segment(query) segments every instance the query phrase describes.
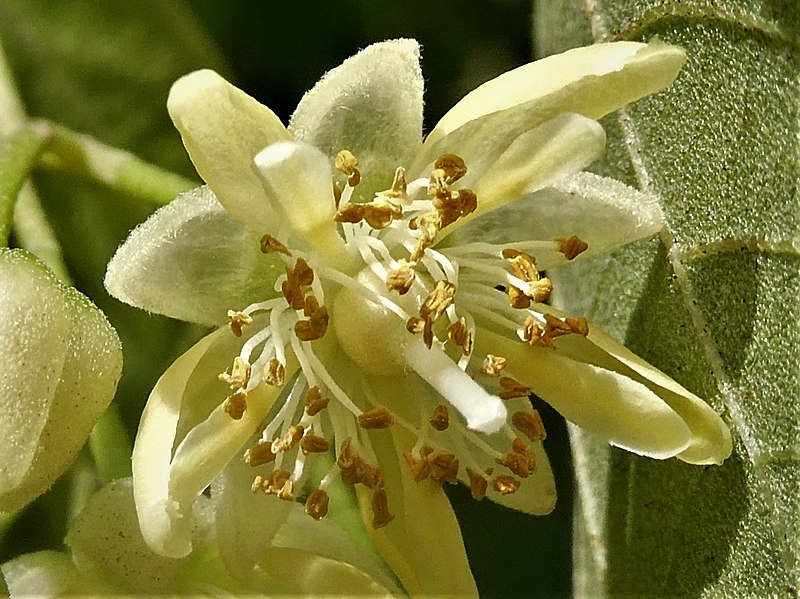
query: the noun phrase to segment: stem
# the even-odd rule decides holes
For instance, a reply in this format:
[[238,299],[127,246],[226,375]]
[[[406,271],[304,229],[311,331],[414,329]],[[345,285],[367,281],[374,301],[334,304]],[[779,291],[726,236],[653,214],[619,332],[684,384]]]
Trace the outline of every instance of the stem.
[[67,173],[93,181],[134,198],[158,205],[164,205],[173,199],[177,194],[192,188],[197,187],[197,183],[169,171],[148,163],[125,151],[104,144],[88,136],[77,133],[58,125],[52,124],[53,138],[37,166],[44,169]]
[[13,220],[15,203],[21,188],[28,178],[40,154],[49,140],[47,132],[41,127],[25,127],[14,134],[8,139],[0,150],[0,245],[4,247],[8,245]]

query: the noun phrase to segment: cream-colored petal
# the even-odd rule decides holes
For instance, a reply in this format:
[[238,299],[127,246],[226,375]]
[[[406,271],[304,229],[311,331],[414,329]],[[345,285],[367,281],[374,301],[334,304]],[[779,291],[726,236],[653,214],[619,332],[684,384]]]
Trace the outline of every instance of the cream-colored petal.
[[336,211],[329,161],[323,153],[309,144],[297,142],[280,142],[267,147],[256,156],[254,164],[263,186],[263,194],[273,212],[280,215],[298,237],[306,241],[322,254],[334,260],[345,250],[343,240],[339,237],[334,219]]
[[35,257],[21,250],[0,249],[0,351],[0,360],[5,365],[0,372],[0,454],[4,456],[0,468],[0,510],[11,511],[21,507],[49,488],[71,463],[84,444],[93,426],[113,398],[122,367],[122,351],[116,334],[100,310],[74,288],[65,286]]
[[64,553],[55,551],[40,551],[33,553],[27,553],[6,562],[0,567],[11,599],[25,599],[33,597],[47,599],[74,593],[79,590],[83,591],[80,573],[68,555]]
[[638,454],[658,459],[673,457],[687,449],[691,442],[691,432],[680,416],[661,398],[642,384],[618,372],[561,356],[559,352],[544,348],[530,347],[525,344],[482,330],[478,338],[481,344],[479,352],[490,349],[509,360],[509,373],[521,383],[530,387],[535,394],[551,405],[567,419],[584,429],[607,439],[611,444]]
[[395,168],[403,164],[403,158],[413,155],[421,144],[422,136],[423,79],[419,63],[419,46],[415,40],[399,39],[371,45],[326,74],[301,100],[291,120],[289,128],[297,140],[312,144],[331,157],[343,149],[348,149],[357,156],[363,179],[355,192],[359,195],[371,200],[371,193],[389,187]]
[[273,143],[291,138],[290,134],[272,111],[210,70],[200,70],[182,77],[173,84],[167,103],[169,113],[199,174],[214,192],[228,212],[247,226],[262,232],[270,231],[275,225],[269,206],[264,203],[260,181],[252,169],[252,160],[260,150]]
[[473,90],[452,108],[439,122],[426,140],[426,145],[431,144],[470,121],[488,114],[520,106],[537,113],[543,120],[559,112],[576,112],[595,119],[638,99],[667,87],[673,82],[686,59],[683,49],[654,40],[647,44],[632,42],[616,42],[578,48],[528,64],[503,74]]
[[242,309],[252,303],[275,297],[273,282],[284,270],[283,262],[274,254],[264,255],[259,249],[261,234],[244,226],[225,211],[209,188],[204,186],[179,195],[174,201],[158,210],[146,221],[135,229],[117,251],[109,263],[104,283],[110,294],[124,302],[149,311],[192,322],[208,325],[225,324],[228,309]]
[[[656,196],[643,193],[618,181],[586,172],[579,172],[557,181],[545,188],[475,219],[448,238],[448,244],[454,246],[475,242],[482,242],[509,246],[517,242],[538,240],[547,241],[576,235],[588,244],[588,249],[576,259],[599,255],[615,248],[657,233],[663,227],[663,214]],[[535,256],[538,267],[544,271],[567,263],[565,256],[554,247],[552,250],[536,252]]]

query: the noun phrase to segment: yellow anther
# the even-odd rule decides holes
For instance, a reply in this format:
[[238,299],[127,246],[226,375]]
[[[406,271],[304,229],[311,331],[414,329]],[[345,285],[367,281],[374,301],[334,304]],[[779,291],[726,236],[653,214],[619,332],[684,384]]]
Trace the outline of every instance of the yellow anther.
[[499,374],[507,365],[507,361],[504,357],[487,354],[480,369],[480,372],[489,376],[494,377],[499,376]]
[[238,311],[228,310],[227,313],[230,327],[235,336],[240,337],[242,336],[242,328],[247,325],[252,324],[253,320],[248,314]]
[[434,169],[429,176],[428,193],[429,196],[438,196],[439,194],[446,193],[448,189],[448,184],[446,180],[446,172],[442,169]]
[[522,252],[518,252],[512,257],[507,259],[509,262],[515,275],[524,281],[528,282],[537,281],[540,277],[534,259],[530,256]]
[[544,302],[548,300],[553,290],[553,286],[551,280],[546,277],[530,283],[526,293],[534,302]]
[[413,334],[418,334],[422,333],[425,327],[425,320],[417,316],[413,316],[409,318],[406,324],[407,331]]
[[466,324],[465,318],[461,317],[458,321],[450,325],[447,330],[448,338],[460,348],[464,355],[468,355],[472,352],[473,344],[473,336]]
[[501,377],[499,382],[502,388],[502,390],[498,396],[502,399],[509,399],[519,397],[527,397],[531,392],[530,388],[517,382],[517,381],[510,377]]
[[544,347],[554,347],[554,342],[552,338],[549,334],[546,334],[546,330],[540,325],[536,319],[529,315],[523,324],[522,333],[522,339],[532,345],[536,345]]
[[284,489],[287,482],[291,483],[291,473],[287,470],[274,470],[268,477],[263,485],[263,490],[268,494],[273,494],[277,495]]
[[395,199],[405,199],[407,196],[407,183],[405,175],[405,169],[402,167],[398,167],[395,172],[392,184],[391,189],[382,192],[378,195]]
[[305,455],[312,453],[324,453],[328,451],[330,446],[329,441],[319,436],[312,434],[306,434],[301,441],[300,444],[302,450]]
[[438,483],[447,482],[451,484],[456,484],[458,480],[459,462],[458,457],[453,454],[442,451],[435,451],[425,456],[430,466],[430,478]]
[[265,234],[260,241],[260,248],[262,253],[267,254],[274,252],[283,254],[287,256],[291,256],[291,253],[285,245],[269,234]]
[[359,223],[364,217],[364,204],[349,203],[344,206],[339,208],[333,219],[337,222],[346,223]]
[[510,476],[502,475],[498,475],[492,480],[495,490],[504,495],[512,494],[517,491],[520,485],[519,481]]
[[310,416],[314,416],[329,405],[330,399],[322,394],[319,388],[313,385],[309,390],[305,398],[304,404],[306,413]]
[[537,466],[535,454],[531,448],[523,442],[522,438],[516,437],[512,442],[512,451],[524,457],[527,463],[528,472],[534,472]]
[[356,169],[359,163],[355,155],[349,149],[343,149],[337,153],[334,159],[334,168],[346,175],[350,176]]
[[517,309],[526,309],[530,307],[531,302],[531,298],[522,291],[517,288],[517,287],[509,285],[506,289],[506,293],[511,307]]
[[540,415],[536,409],[529,411],[521,411],[515,412],[512,416],[512,424],[533,442],[543,441],[546,437],[546,431]]
[[485,497],[488,485],[488,482],[485,476],[471,468],[467,466],[466,471],[470,481],[470,489],[473,498],[479,501]]
[[396,209],[387,203],[381,203],[371,202],[364,205],[363,218],[373,229],[384,229],[391,223],[396,213]]
[[251,368],[249,363],[239,356],[234,359],[230,374],[228,372],[224,372],[218,375],[219,380],[228,384],[231,389],[236,389],[245,387],[249,381],[250,377]]
[[412,266],[408,264],[402,264],[399,268],[393,271],[387,276],[386,283],[388,289],[396,291],[401,295],[406,294],[410,289],[415,279],[415,272]]
[[444,404],[440,404],[435,407],[433,414],[429,420],[430,425],[436,430],[441,432],[447,429],[449,425],[449,414],[448,409]]
[[304,433],[304,427],[301,425],[291,425],[284,435],[272,441],[271,447],[271,451],[276,454],[282,451],[289,451],[297,445],[303,437]]
[[517,436],[512,443],[512,449],[500,458],[496,459],[497,463],[506,467],[513,473],[523,478],[527,477],[536,469],[535,457],[531,449],[526,445]]
[[433,289],[428,295],[423,302],[419,312],[421,317],[427,320],[434,322],[440,317],[453,302],[456,291],[456,287],[452,282],[445,280],[438,280]]
[[329,505],[329,497],[325,490],[317,489],[311,492],[305,502],[305,512],[315,520],[320,520],[327,514]]
[[228,414],[233,420],[240,420],[247,409],[247,401],[246,403],[247,394],[244,390],[240,390],[227,397],[223,404],[223,408],[226,414]]
[[282,387],[285,383],[285,366],[274,357],[269,360],[264,369],[263,375],[263,379],[266,384],[276,387]]
[[439,169],[443,171],[445,180],[447,184],[452,184],[464,176],[467,172],[467,168],[463,159],[456,154],[447,153],[438,157],[434,165],[434,169]]
[[394,417],[392,413],[384,407],[376,407],[376,408],[363,412],[358,416],[358,420],[361,427],[365,429],[380,429],[390,427],[394,422]]
[[425,243],[432,244],[441,226],[441,217],[438,211],[434,211],[423,214],[409,222],[410,228],[420,231],[422,237],[421,238]]
[[262,492],[266,492],[268,483],[266,478],[262,474],[257,474],[254,478],[251,487],[251,491],[254,493],[261,491]]
[[418,482],[427,478],[430,474],[430,466],[427,460],[423,458],[418,459],[413,457],[412,453],[404,452],[404,457],[412,473],[414,480]]
[[564,322],[571,328],[572,333],[577,334],[583,336],[587,336],[589,332],[588,320],[584,317],[573,318],[567,317]]
[[560,237],[555,239],[558,249],[565,256],[567,260],[572,260],[579,255],[588,249],[588,244],[575,235],[568,237]]
[[272,450],[272,443],[268,441],[260,440],[257,444],[246,450],[244,456],[244,460],[249,466],[256,467],[275,460],[276,455]]
[[374,529],[378,529],[384,527],[396,517],[389,512],[387,495],[385,490],[381,488],[374,491],[372,496],[371,505],[373,513],[373,520],[372,525]]
[[297,337],[302,341],[313,341],[323,338],[327,331],[329,322],[329,314],[326,306],[321,306],[312,314],[308,320],[299,320],[295,323],[294,330]]

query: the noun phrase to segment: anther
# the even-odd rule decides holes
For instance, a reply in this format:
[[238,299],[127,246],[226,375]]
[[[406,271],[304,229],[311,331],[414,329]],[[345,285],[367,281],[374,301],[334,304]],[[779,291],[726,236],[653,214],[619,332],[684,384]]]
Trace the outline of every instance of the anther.
[[263,379],[266,384],[276,387],[282,387],[285,383],[285,366],[273,356],[265,366],[263,374]]
[[347,223],[359,223],[364,217],[364,204],[348,203],[337,210],[334,219],[336,222]]
[[527,397],[531,392],[530,388],[521,384],[512,378],[510,377],[501,377],[499,382],[502,388],[502,390],[498,396],[502,399],[508,399],[520,397]]
[[526,309],[530,307],[531,299],[528,295],[513,285],[509,285],[506,289],[506,293],[508,297],[510,306],[515,309]]
[[333,181],[333,194],[334,198],[335,206],[338,210],[341,199],[343,192],[343,188],[341,184],[337,181]]
[[540,415],[536,409],[528,411],[521,411],[515,412],[512,416],[512,424],[533,442],[538,442],[546,439],[546,431]]
[[575,235],[568,237],[560,237],[555,239],[559,251],[565,256],[567,260],[572,260],[580,254],[588,249],[588,244]]
[[554,347],[554,342],[552,338],[538,322],[538,321],[529,315],[524,322],[520,335],[522,339],[532,345],[536,345],[550,348]]
[[308,295],[305,299],[305,304],[303,310],[304,316],[309,317],[313,314],[319,309],[320,305],[318,301],[314,295]]
[[504,475],[498,475],[492,480],[494,489],[503,495],[511,494],[517,491],[520,485],[519,481],[510,476]]
[[430,466],[426,458],[416,459],[410,452],[404,453],[404,458],[410,469],[415,482],[419,482],[427,478],[430,474]]
[[472,352],[473,342],[473,337],[471,332],[467,326],[465,320],[462,316],[458,321],[450,325],[447,330],[448,338],[460,348],[464,355],[468,355]]
[[337,459],[337,463],[342,481],[346,484],[354,485],[361,482],[364,466],[363,460],[357,455],[352,447],[352,439],[346,438],[342,443],[340,447],[340,452]]
[[444,173],[444,177],[447,184],[452,184],[464,176],[467,172],[467,168],[463,159],[456,154],[447,153],[438,157],[434,165],[434,169],[441,169]]
[[227,310],[227,316],[229,321],[229,325],[234,335],[238,337],[242,337],[242,329],[244,326],[252,324],[253,320],[248,314],[239,311]]
[[[397,212],[397,208],[387,203],[370,202],[364,205],[363,218],[372,228],[378,230],[386,228],[392,221]],[[402,212],[399,213],[402,217]]]
[[386,283],[388,289],[396,291],[401,295],[406,294],[410,289],[415,279],[415,272],[411,265],[407,264],[402,264],[399,268],[393,271],[387,276]]
[[291,479],[287,479],[275,494],[281,499],[285,501],[294,501],[293,488],[293,482]]
[[[535,281],[539,279],[540,277],[533,258],[526,253],[514,251],[513,257],[505,258],[510,262],[512,269],[517,277],[527,282]],[[507,250],[503,250],[504,258]]]
[[251,368],[249,363],[239,356],[234,358],[234,359],[230,374],[226,371],[218,375],[219,380],[228,384],[231,389],[238,389],[246,386],[249,381]]
[[525,479],[536,468],[535,457],[530,448],[526,445],[517,436],[512,443],[512,449],[500,458],[495,459],[497,463],[506,467],[513,473]]
[[319,388],[315,386],[311,387],[306,395],[304,402],[306,413],[310,416],[314,416],[329,405],[330,399],[322,394]]
[[441,432],[447,429],[449,425],[449,413],[447,408],[444,404],[440,404],[435,407],[433,414],[429,420],[430,425],[436,430]]
[[327,331],[329,320],[329,314],[326,306],[321,306],[312,314],[308,320],[299,320],[295,323],[294,330],[297,337],[302,341],[312,341],[320,339],[324,336]]
[[300,442],[300,446],[304,454],[307,455],[311,453],[323,453],[327,452],[330,446],[329,441],[319,436],[312,434],[306,434]]
[[466,469],[470,482],[470,489],[473,498],[479,501],[485,497],[488,485],[488,481],[483,475],[468,466]]
[[247,409],[247,401],[246,403],[247,394],[244,390],[240,390],[227,397],[223,405],[223,409],[233,420],[240,420]]
[[275,459],[276,455],[272,450],[272,442],[260,440],[257,444],[246,450],[244,457],[244,462],[251,466],[256,467],[271,462]]
[[372,496],[371,505],[373,513],[373,520],[372,524],[374,529],[378,529],[383,527],[390,523],[395,517],[395,516],[390,513],[388,507],[388,501],[385,489],[380,488],[374,491]]
[[262,253],[267,254],[274,252],[283,254],[287,256],[291,256],[291,253],[287,247],[281,242],[269,234],[265,234],[260,241],[260,248]]
[[452,282],[445,280],[440,280],[436,282],[433,290],[429,293],[421,305],[419,313],[422,318],[428,319],[434,322],[440,317],[453,302],[456,291],[456,287]]
[[425,319],[415,316],[409,318],[406,324],[407,331],[413,334],[418,334],[422,333],[425,327]]
[[359,483],[363,484],[367,487],[374,490],[383,488],[384,484],[384,475],[382,469],[363,462],[362,465],[362,469]]
[[545,277],[538,280],[530,282],[526,294],[535,302],[544,302],[548,300],[552,294],[553,288],[552,282],[549,278]]
[[291,425],[284,435],[272,441],[271,447],[271,451],[276,454],[282,451],[288,451],[298,444],[303,437],[304,433],[304,427],[301,425]]
[[295,264],[293,275],[301,286],[308,286],[312,284],[314,279],[314,272],[303,258],[298,258]]
[[487,354],[480,369],[480,372],[489,376],[494,377],[499,376],[499,374],[507,365],[507,361],[504,357]]
[[363,412],[358,416],[358,420],[361,427],[365,429],[380,429],[390,427],[394,422],[394,417],[391,412],[384,407],[376,407],[376,408]]
[[320,520],[328,513],[329,499],[328,494],[323,489],[316,489],[310,493],[305,503],[305,512],[315,520]]
[[451,484],[456,484],[458,480],[459,462],[458,457],[451,453],[440,451],[435,451],[426,457],[430,466],[430,478],[438,483],[447,482]]
[[257,474],[254,478],[251,487],[251,491],[254,493],[261,491],[266,493],[267,487],[267,480],[262,474]]
[[[360,180],[360,174],[357,168],[358,164],[358,160],[354,154],[347,149],[343,149],[337,153],[334,159],[334,168],[339,171],[348,176],[348,184],[354,187]],[[353,183],[349,180],[357,176],[358,181]]]
[[402,167],[398,167],[395,172],[391,188],[392,189],[381,192],[379,195],[396,199],[405,199],[407,196],[407,183],[405,175],[405,169]]
[[[278,495],[284,489],[287,482],[290,482],[291,474],[288,470],[273,470],[263,484],[262,482],[262,489],[268,494]],[[289,490],[291,491],[291,485]]]

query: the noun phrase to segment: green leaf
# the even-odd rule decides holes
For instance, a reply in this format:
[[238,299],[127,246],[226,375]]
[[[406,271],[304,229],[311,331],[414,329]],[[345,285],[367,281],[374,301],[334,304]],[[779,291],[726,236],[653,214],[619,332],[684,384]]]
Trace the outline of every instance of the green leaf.
[[798,252],[798,171],[800,22],[795,1],[706,1],[594,0],[585,13],[577,0],[557,9],[552,2],[536,3],[535,42],[547,52],[586,42],[659,37],[686,49],[689,61],[671,89],[633,105],[604,121],[610,139],[606,159],[596,169],[661,196],[668,226],[659,236],[578,269],[562,282],[562,300],[625,338],[628,346],[710,402],[730,424],[735,440],[734,455],[721,467],[698,468],[673,461],[658,463],[604,448],[580,432],[572,434],[578,485],[575,574],[576,594],[596,597],[601,588],[607,596],[699,595],[710,596],[797,596],[800,583],[800,502],[800,402],[800,357],[798,318],[800,311],[800,256]]

